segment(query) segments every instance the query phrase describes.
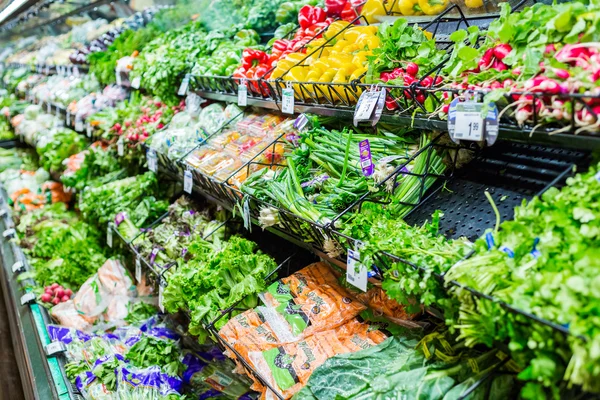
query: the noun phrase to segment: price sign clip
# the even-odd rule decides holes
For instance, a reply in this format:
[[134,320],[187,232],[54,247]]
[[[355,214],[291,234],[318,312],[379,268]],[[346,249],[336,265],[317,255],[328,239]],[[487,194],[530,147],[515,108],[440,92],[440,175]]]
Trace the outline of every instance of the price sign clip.
[[66,352],[67,349],[65,344],[59,341],[55,341],[50,343],[44,347],[45,352],[48,357],[55,356],[62,353]]
[[498,136],[498,111],[495,103],[484,104],[471,97],[468,92],[462,98],[458,97],[451,102],[448,113],[448,131],[451,138],[457,144],[462,140],[479,142],[485,141],[489,147],[494,144]]

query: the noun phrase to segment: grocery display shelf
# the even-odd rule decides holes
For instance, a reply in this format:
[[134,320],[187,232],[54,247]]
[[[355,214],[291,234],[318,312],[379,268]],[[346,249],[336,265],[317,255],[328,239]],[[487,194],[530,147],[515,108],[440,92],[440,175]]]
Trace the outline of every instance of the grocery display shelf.
[[31,279],[18,275],[32,270],[26,258],[22,251],[13,241],[15,227],[7,200],[6,192],[0,186],[0,229],[3,233],[0,239],[0,264],[2,268],[0,279],[10,322],[12,339],[25,395],[28,398],[38,398],[43,399],[52,398],[64,400],[73,399],[82,399],[76,387],[70,383],[65,374],[65,359],[60,352],[47,354],[46,346],[51,343],[46,326],[51,323],[51,319],[46,308],[36,302],[36,297],[32,293],[33,299],[24,297],[35,284]]

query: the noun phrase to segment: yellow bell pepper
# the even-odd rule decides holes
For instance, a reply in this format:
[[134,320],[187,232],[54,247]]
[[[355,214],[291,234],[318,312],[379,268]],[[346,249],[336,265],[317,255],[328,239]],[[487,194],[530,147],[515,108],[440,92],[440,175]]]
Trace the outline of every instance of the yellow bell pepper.
[[377,22],[376,16],[386,15],[386,11],[383,5],[383,0],[368,0],[364,5],[362,10],[361,15],[365,17],[368,23],[372,23]]
[[338,40],[332,47],[331,50],[334,51],[340,51],[345,47],[351,44],[351,43],[345,40],[341,39],[342,40]]
[[328,58],[328,62],[331,68],[339,69],[340,68],[345,67],[351,64],[352,64],[353,55],[349,54],[344,54],[340,53],[335,55]]
[[420,30],[423,31],[425,37],[429,40],[431,40],[433,36],[433,33],[432,33],[428,31],[422,29],[424,28],[419,27]]
[[316,62],[309,67],[312,68],[318,69],[324,71],[328,70],[330,67],[328,60],[328,57],[325,57],[318,59]]
[[368,68],[366,67],[360,67],[362,68],[357,68],[350,76],[348,82],[351,82],[360,78],[361,76],[362,75],[367,72]]
[[289,71],[283,78],[286,81],[290,81],[301,82],[305,81],[305,80],[307,73],[308,68],[306,67],[301,66],[292,67]]
[[393,9],[394,11],[399,12],[403,15],[406,16],[419,15],[423,13],[419,5],[418,0],[398,0],[396,4]]
[[418,0],[419,6],[423,12],[427,15],[435,15],[439,14],[445,10],[448,4],[448,0]]
[[365,42],[365,44],[368,49],[372,49],[379,48],[381,43],[379,37],[377,36],[370,36]]
[[351,44],[346,46],[340,51],[343,53],[349,54],[357,51],[361,48],[356,44]]
[[310,70],[306,76],[306,81],[309,82],[317,82],[318,80],[324,72],[324,71],[320,69],[313,66],[312,66]]
[[347,21],[339,20],[330,24],[323,34],[323,38],[327,40],[331,39],[334,36],[340,32],[350,24]]
[[483,0],[465,0],[465,5],[469,8],[479,8],[483,6]]
[[[316,81],[326,83],[330,83],[334,77],[337,71],[333,69],[330,69],[322,74],[320,78]],[[316,85],[314,86],[319,88],[319,90],[318,91],[313,89],[313,90],[318,97],[324,97],[324,93],[328,93],[328,90],[327,86],[323,85]]]
[[362,51],[355,54],[352,60],[352,62],[356,67],[360,69],[361,68],[368,62],[367,57],[371,53],[366,51]]

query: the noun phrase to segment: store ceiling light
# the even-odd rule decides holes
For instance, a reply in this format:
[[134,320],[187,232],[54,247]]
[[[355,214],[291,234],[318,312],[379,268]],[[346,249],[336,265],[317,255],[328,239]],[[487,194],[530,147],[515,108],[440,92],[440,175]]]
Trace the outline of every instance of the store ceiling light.
[[25,4],[28,0],[14,0],[5,8],[0,12],[0,23],[4,22],[13,12]]

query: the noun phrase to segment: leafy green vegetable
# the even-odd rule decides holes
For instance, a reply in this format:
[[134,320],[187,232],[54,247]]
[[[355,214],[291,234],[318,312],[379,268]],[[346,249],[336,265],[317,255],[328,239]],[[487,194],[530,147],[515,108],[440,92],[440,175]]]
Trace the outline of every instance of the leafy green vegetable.
[[125,356],[134,366],[142,368],[157,365],[166,373],[171,376],[179,376],[186,369],[181,361],[181,351],[178,345],[174,340],[158,338],[148,335],[143,335],[140,340],[135,343],[127,352]]

